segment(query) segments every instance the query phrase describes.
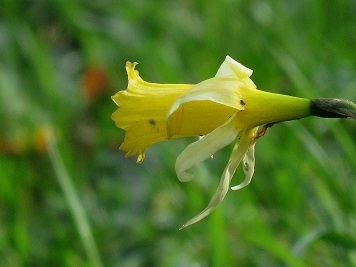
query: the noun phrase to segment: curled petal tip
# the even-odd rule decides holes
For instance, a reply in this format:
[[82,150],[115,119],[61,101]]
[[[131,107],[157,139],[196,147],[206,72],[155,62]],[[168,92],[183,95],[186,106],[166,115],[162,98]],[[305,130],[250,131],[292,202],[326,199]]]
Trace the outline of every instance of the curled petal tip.
[[230,189],[235,191],[240,189],[244,187],[245,186],[237,185],[235,186],[230,187]]
[[141,163],[143,162],[144,158],[144,154],[139,154],[138,159],[137,157],[136,163],[140,164]]
[[183,172],[182,174],[178,176],[178,179],[182,182],[187,182],[193,179],[194,177],[194,175],[190,173],[186,172]]
[[[222,199],[217,201],[215,195],[215,199],[214,200],[214,196],[212,200],[209,204],[204,210],[194,217],[188,221],[179,228],[179,230],[181,230],[191,225],[192,225],[201,220],[207,216],[211,213],[213,209],[215,209],[217,205],[221,202],[224,197],[223,195]],[[226,194],[226,193],[227,192],[223,193]]]
[[183,229],[186,228],[186,225],[184,224],[178,229],[181,230]]

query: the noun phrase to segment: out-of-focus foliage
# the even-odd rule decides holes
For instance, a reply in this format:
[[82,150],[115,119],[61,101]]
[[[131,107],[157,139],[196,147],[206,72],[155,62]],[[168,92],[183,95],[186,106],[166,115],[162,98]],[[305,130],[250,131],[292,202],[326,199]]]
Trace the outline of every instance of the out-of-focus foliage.
[[[356,101],[356,2],[351,0],[313,1],[265,1],[261,0],[179,1],[108,0],[102,1],[42,0],[2,0],[0,7],[0,266],[303,266],[356,266],[356,123],[351,120],[329,120],[313,118],[273,126],[256,146],[256,171],[251,185],[239,191],[229,193],[221,206],[206,219],[182,231],[176,230],[187,220],[199,212],[208,202],[227,160],[231,147],[218,154],[197,170],[197,180],[187,184],[178,183],[174,171],[174,159],[190,140],[174,140],[155,145],[149,149],[144,163],[136,166],[134,157],[126,160],[118,149],[125,133],[116,128],[109,117],[116,107],[110,98],[115,92],[126,88],[127,80],[124,67],[127,60],[140,62],[138,68],[144,80],[163,83],[195,83],[213,76],[227,54],[255,71],[252,78],[260,89],[308,98],[319,97],[336,97]],[[46,143],[47,127],[53,128],[52,142]],[[235,182],[241,179],[241,173],[237,173]]]

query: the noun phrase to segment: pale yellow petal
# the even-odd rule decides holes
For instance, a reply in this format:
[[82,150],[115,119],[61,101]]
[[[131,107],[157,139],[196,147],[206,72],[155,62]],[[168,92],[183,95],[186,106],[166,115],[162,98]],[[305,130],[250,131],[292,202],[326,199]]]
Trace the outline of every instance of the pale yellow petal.
[[168,136],[172,136],[205,135],[224,123],[229,118],[238,111],[244,109],[244,102],[241,102],[241,91],[247,90],[245,84],[233,77],[217,77],[201,82],[193,87],[173,103],[167,115],[167,126]]
[[[242,162],[243,169],[245,176],[243,182],[238,185],[231,187],[232,190],[238,190],[248,185],[251,181],[253,176],[255,163],[254,151],[255,143],[252,143],[243,157]],[[250,139],[254,138],[257,128],[255,130],[250,137]],[[248,138],[247,135],[246,138]]]
[[185,172],[193,166],[201,162],[210,157],[216,152],[226,146],[230,144],[237,137],[238,131],[236,128],[236,115],[233,115],[226,123],[219,127],[214,130],[197,141],[187,146],[181,154],[177,158],[175,167],[177,175],[180,181],[185,182],[190,180],[194,177],[192,174]]
[[252,70],[244,66],[230,57],[231,56],[226,56],[225,60],[220,67],[217,72],[216,77],[218,77],[236,75],[238,79],[245,79],[251,76],[253,72]]
[[253,133],[254,129],[245,132],[245,131],[240,132],[238,136],[238,140],[233,150],[226,168],[225,169],[217,189],[209,204],[203,211],[183,225],[180,229],[182,229],[199,221],[204,218],[212,212],[221,202],[224,198],[229,188],[231,180],[241,160],[251,144],[251,138],[249,138]]
[[253,72],[234,60],[230,57],[226,57],[217,74],[216,77],[206,80],[196,85],[175,101],[172,105],[167,115],[167,128],[168,136],[173,137],[177,136],[200,135],[204,135],[220,125],[235,113],[245,109],[245,102],[242,95],[255,91],[256,87],[249,77]]
[[170,107],[175,100],[193,86],[188,84],[161,84],[149,83],[142,80],[138,72],[134,68],[137,63],[132,63],[128,62],[126,68],[129,79],[127,90],[121,91],[114,95],[112,98],[119,108],[113,113],[111,117],[115,122],[116,126],[126,131],[125,138],[120,148],[127,152],[126,156],[131,156],[138,154],[137,162],[141,162],[144,158],[144,152],[149,145],[162,140],[167,139],[166,123],[165,118]]

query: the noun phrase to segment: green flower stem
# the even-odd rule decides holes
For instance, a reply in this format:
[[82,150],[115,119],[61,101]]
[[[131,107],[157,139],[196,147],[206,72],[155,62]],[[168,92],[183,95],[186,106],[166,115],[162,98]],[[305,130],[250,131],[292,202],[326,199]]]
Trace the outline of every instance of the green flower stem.
[[92,267],[101,267],[102,265],[98,251],[96,247],[95,242],[90,229],[89,223],[84,210],[83,206],[81,204],[78,196],[67,172],[58,150],[57,144],[51,127],[48,127],[47,134],[47,144],[48,154],[53,166],[56,175],[59,183],[63,191],[64,195],[69,207],[75,222],[85,250],[90,262]]
[[332,98],[319,98],[311,100],[310,106],[311,114],[311,115],[320,117],[329,118],[343,118],[350,117],[354,119],[356,119],[356,104],[352,102],[347,100],[343,100]]

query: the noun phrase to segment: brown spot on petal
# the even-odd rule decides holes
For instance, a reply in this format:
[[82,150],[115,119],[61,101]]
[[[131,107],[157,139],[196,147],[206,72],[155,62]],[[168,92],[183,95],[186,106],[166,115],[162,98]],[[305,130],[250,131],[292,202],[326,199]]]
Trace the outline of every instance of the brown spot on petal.
[[246,162],[244,162],[244,169],[247,171],[249,171],[249,164]]
[[149,124],[154,125],[156,125],[156,121],[154,119],[150,119],[149,122]]

